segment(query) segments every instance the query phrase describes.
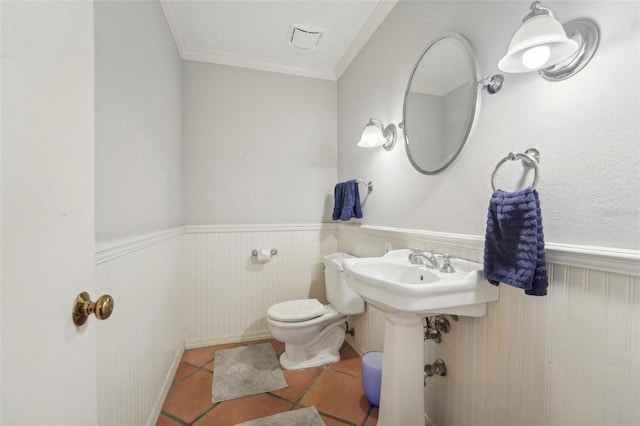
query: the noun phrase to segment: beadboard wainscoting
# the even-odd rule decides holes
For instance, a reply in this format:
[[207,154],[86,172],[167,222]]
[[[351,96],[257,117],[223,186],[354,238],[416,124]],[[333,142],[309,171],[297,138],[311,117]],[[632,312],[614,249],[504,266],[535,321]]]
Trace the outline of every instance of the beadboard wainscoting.
[[[337,233],[335,224],[314,224],[310,225],[259,225],[185,226],[185,266],[186,320],[185,347],[190,348],[222,343],[271,337],[266,320],[266,311],[269,306],[280,301],[304,298],[317,298],[325,303],[324,278],[322,267],[322,256],[337,251]],[[260,264],[252,254],[252,249],[276,249],[278,253],[266,262]]]
[[98,425],[154,425],[158,416],[183,352],[184,322],[182,268],[183,229],[180,227],[96,246],[96,294],[91,294],[94,299],[101,294],[110,294],[114,299],[114,310],[110,318],[97,324],[97,359]]
[[[459,322],[451,321],[451,330],[439,345],[431,341],[425,343],[425,364],[442,357],[448,368],[448,376],[428,378],[425,395],[427,416],[437,425],[601,425],[640,425],[640,275],[640,251],[562,245],[547,243],[550,284],[549,293],[546,297],[525,296],[523,291],[501,284],[499,301],[488,304],[487,316],[480,318],[460,317]],[[484,239],[480,237],[376,227],[339,225],[339,249],[361,257],[382,255],[388,242],[394,249],[415,247],[481,262]],[[381,350],[384,332],[384,317],[374,308],[367,306],[366,314],[352,319],[357,334],[350,339],[358,351]]]

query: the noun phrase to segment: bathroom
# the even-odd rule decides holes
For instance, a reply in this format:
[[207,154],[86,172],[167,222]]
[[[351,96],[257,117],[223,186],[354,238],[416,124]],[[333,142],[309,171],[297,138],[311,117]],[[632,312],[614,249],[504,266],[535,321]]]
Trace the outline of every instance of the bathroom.
[[[640,300],[638,262],[640,246],[640,2],[545,1],[561,22],[580,17],[592,18],[600,28],[600,45],[589,65],[563,82],[548,82],[534,73],[505,75],[504,88],[494,96],[482,91],[478,121],[458,160],[441,174],[423,175],[412,168],[403,147],[401,129],[394,150],[360,148],[355,145],[369,117],[397,125],[402,119],[403,98],[410,72],[429,42],[442,33],[456,31],[471,43],[482,75],[493,75],[530,2],[483,2],[415,1],[383,2],[387,15],[336,80],[197,61],[197,52],[182,58],[161,2],[0,2],[2,103],[1,176],[0,424],[154,424],[184,348],[268,337],[265,309],[278,300],[323,296],[322,255],[340,250],[360,257],[384,255],[386,248],[418,247],[480,262],[493,168],[509,152],[535,147],[541,154],[539,186],[549,267],[550,294],[536,299],[501,284],[499,301],[488,304],[485,318],[460,318],[440,344],[425,342],[425,363],[446,359],[450,375],[428,382],[424,410],[436,425],[638,424],[640,420]],[[333,185],[354,177],[374,182],[374,189],[365,202],[362,221],[332,222]],[[76,329],[69,317],[74,297],[85,290],[93,297],[108,293],[115,298],[112,318]],[[357,333],[348,341],[360,352],[383,349],[384,316],[370,309],[349,321]],[[252,248],[276,248],[279,253],[264,265],[253,262]]]

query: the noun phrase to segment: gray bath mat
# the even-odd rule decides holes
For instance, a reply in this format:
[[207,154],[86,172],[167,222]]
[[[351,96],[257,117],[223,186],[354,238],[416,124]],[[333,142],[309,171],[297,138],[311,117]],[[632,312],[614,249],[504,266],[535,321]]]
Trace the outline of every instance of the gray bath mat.
[[306,408],[289,411],[254,420],[242,423],[235,426],[326,426],[316,408],[312,406]]
[[214,403],[237,398],[271,391],[284,388],[288,386],[278,362],[273,346],[269,342],[257,345],[243,346],[219,351],[215,353],[212,392],[212,399]]

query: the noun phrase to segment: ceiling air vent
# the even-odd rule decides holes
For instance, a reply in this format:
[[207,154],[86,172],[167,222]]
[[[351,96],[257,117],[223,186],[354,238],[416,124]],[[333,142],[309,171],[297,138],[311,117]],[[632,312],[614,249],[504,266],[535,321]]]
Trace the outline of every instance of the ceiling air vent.
[[315,50],[325,29],[304,25],[292,25],[289,32],[288,43],[291,47],[307,50]]

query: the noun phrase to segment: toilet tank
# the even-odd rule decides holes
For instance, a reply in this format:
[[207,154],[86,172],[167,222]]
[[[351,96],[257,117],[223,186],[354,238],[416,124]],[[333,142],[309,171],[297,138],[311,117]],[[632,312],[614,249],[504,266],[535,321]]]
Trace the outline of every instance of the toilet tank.
[[342,262],[343,259],[355,257],[345,253],[339,252],[323,256],[325,276],[325,287],[327,299],[339,312],[347,315],[358,314],[364,312],[364,300],[347,285],[346,280],[346,275],[343,269]]

